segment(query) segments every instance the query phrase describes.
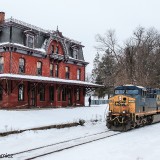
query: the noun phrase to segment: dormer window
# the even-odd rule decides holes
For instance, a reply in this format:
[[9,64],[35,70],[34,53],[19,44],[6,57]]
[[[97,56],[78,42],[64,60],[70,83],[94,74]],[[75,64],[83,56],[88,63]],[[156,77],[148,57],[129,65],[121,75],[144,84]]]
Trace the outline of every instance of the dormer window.
[[29,35],[28,38],[27,43],[28,41],[28,46],[29,48],[33,48],[34,46],[34,37]]
[[78,59],[78,50],[79,49],[75,48],[73,50],[73,58]]
[[34,36],[28,35],[27,38],[27,46],[30,48],[34,48]]

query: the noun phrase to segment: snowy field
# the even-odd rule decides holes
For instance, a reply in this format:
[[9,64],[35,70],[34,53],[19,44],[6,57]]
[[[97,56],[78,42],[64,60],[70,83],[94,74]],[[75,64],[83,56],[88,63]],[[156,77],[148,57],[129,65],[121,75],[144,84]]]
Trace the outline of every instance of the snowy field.
[[[0,154],[4,154],[6,153],[10,154],[42,146],[64,141],[97,133],[106,131],[108,130],[105,124],[104,118],[104,114],[106,110],[106,106],[94,106],[90,107],[85,107],[62,109],[55,109],[39,110],[25,111],[27,110],[19,111],[0,111],[1,124],[13,126],[19,128],[33,127],[41,125],[41,126],[56,123],[61,123],[72,122],[76,120],[83,119],[87,120],[84,126],[80,126],[68,128],[60,129],[54,129],[35,131],[27,131],[19,134],[9,135],[4,137],[0,137]],[[54,159],[59,160],[120,160],[159,160],[160,138],[160,123],[133,130],[108,138],[97,141],[66,150],[46,156],[37,159],[50,160]],[[100,120],[97,122],[93,122],[91,121],[96,118]],[[13,116],[12,121],[9,116]],[[2,115],[4,119],[2,124]],[[8,122],[7,117],[11,120]],[[6,119],[6,123],[4,123]],[[21,118],[21,120],[18,119]]]
[[19,111],[11,110],[0,110],[0,132],[3,132],[16,130],[27,129],[31,128],[44,126],[58,124],[73,122],[77,122],[81,119],[83,119],[87,121],[98,118],[99,119],[104,119],[105,111],[107,107],[106,103],[105,105],[88,107],[67,108],[52,109],[32,110],[17,110]]

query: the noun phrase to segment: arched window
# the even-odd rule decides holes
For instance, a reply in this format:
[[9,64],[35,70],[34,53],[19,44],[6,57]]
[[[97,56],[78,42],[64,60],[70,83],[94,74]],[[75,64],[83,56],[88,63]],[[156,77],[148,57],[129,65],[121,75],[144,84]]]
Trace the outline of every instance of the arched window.
[[3,73],[4,67],[4,57],[0,57],[0,73]]
[[54,53],[54,45],[52,45],[51,48],[51,53]]
[[53,76],[53,64],[51,62],[50,67],[50,76]]
[[59,51],[59,46],[57,44],[56,48],[56,52],[58,55]]
[[66,79],[69,79],[70,75],[69,68],[67,65],[65,68],[66,75]]
[[19,61],[19,73],[25,73],[25,60],[22,58],[20,58]]
[[45,87],[42,83],[39,87],[40,101],[45,101]]
[[18,101],[23,101],[24,99],[24,85],[22,84],[21,83],[18,87]]
[[39,62],[38,60],[37,65],[37,75],[42,75],[42,62]]
[[55,77],[58,77],[59,75],[59,68],[57,64],[55,66]]
[[79,69],[77,69],[77,80],[80,80],[81,78],[81,70]]

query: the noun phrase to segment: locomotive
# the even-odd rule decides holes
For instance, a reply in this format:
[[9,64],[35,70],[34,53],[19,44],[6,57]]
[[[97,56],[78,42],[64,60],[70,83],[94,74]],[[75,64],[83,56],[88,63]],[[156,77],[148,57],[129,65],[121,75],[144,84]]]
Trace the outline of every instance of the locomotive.
[[130,85],[122,85],[124,86],[119,86],[114,89],[114,95],[110,98],[109,99],[109,109],[108,114],[106,120],[106,125],[109,129],[119,131],[126,131],[131,129],[134,128],[146,125],[152,124],[156,115],[160,114],[160,89],[154,89],[140,86]]

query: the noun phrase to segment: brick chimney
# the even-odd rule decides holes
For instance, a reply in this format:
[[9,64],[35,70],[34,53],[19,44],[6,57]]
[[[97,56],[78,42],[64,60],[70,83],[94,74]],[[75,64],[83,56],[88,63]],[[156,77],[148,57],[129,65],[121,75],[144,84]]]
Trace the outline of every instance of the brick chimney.
[[0,12],[0,23],[3,23],[5,19],[5,12]]

